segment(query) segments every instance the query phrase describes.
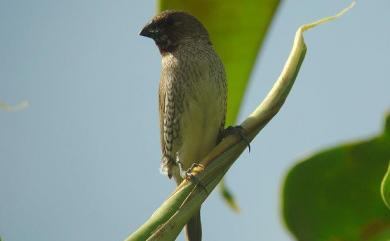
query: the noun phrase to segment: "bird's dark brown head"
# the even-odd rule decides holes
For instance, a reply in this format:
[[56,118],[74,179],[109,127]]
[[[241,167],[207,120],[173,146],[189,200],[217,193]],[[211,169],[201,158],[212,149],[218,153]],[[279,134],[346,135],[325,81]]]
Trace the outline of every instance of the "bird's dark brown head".
[[140,35],[151,38],[155,41],[156,44],[159,48],[161,53],[174,51],[179,45],[189,41],[194,41],[203,40],[209,42],[209,37],[207,31],[200,21],[193,16],[189,14],[184,12],[171,10],[167,10],[157,15],[141,30]]

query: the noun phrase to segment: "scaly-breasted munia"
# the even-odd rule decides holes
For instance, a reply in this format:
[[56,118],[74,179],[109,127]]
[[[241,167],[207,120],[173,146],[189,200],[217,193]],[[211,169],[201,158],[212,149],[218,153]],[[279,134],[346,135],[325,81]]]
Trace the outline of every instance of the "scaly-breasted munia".
[[[185,170],[191,167],[193,163],[201,161],[215,146],[224,129],[226,110],[227,86],[224,67],[212,45],[207,31],[200,21],[193,16],[185,12],[168,10],[161,13],[154,17],[141,31],[140,35],[152,38],[158,47],[162,56],[162,68],[159,89],[159,105],[162,157],[161,169],[171,179],[172,175],[178,184],[183,180],[180,165]],[[192,241],[201,241],[201,232],[200,211],[191,218],[186,226],[187,240]]]

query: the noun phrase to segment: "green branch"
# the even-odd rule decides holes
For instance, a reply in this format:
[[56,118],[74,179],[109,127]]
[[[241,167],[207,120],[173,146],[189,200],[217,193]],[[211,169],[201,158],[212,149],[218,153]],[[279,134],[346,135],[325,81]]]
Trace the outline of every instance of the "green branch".
[[[169,241],[174,240],[188,221],[198,209],[235,161],[246,148],[245,142],[238,137],[232,135],[227,137],[218,145],[199,163],[207,168],[196,167],[192,172],[204,187],[201,187],[193,182],[185,180],[178,186],[174,192],[153,214],[144,224],[126,239],[126,241],[157,240]],[[303,37],[303,32],[311,28],[339,17],[354,6],[354,1],[350,6],[338,14],[334,16],[322,19],[314,23],[303,25],[297,30],[292,49],[280,76],[266,97],[256,109],[241,125],[244,129],[249,140],[252,140],[259,132],[276,114],[280,109],[285,101],[293,85],[306,53],[306,47]],[[203,189],[206,188],[207,192]]]

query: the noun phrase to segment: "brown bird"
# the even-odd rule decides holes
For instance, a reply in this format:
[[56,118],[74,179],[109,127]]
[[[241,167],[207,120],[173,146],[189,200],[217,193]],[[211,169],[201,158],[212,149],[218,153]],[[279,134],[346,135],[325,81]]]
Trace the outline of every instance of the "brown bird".
[[[152,38],[159,49],[162,56],[162,67],[159,90],[159,105],[162,157],[161,169],[169,178],[173,176],[177,184],[182,181],[186,170],[199,161],[215,147],[223,132],[225,123],[227,88],[224,66],[211,44],[207,30],[195,17],[185,12],[168,10],[161,13],[154,17],[141,31],[140,35]],[[186,224],[186,233],[188,241],[201,241],[201,230],[200,211]]]

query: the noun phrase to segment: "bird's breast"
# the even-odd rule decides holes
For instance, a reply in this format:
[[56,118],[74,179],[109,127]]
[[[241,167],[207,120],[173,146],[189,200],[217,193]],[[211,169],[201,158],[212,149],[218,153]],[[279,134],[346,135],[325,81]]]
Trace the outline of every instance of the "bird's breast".
[[[179,159],[185,168],[189,168],[194,162],[199,162],[206,155],[207,155],[216,144],[220,129],[224,122],[226,107],[226,85],[223,67],[214,52],[203,55],[188,54],[187,56],[165,56],[163,59],[163,74],[166,81],[164,84],[167,91],[165,101],[165,106],[174,106],[175,111],[169,111],[166,107],[164,115],[177,124],[177,128],[170,128],[177,132],[171,135],[176,137],[172,144],[172,155]],[[175,116],[168,116],[173,114]]]

